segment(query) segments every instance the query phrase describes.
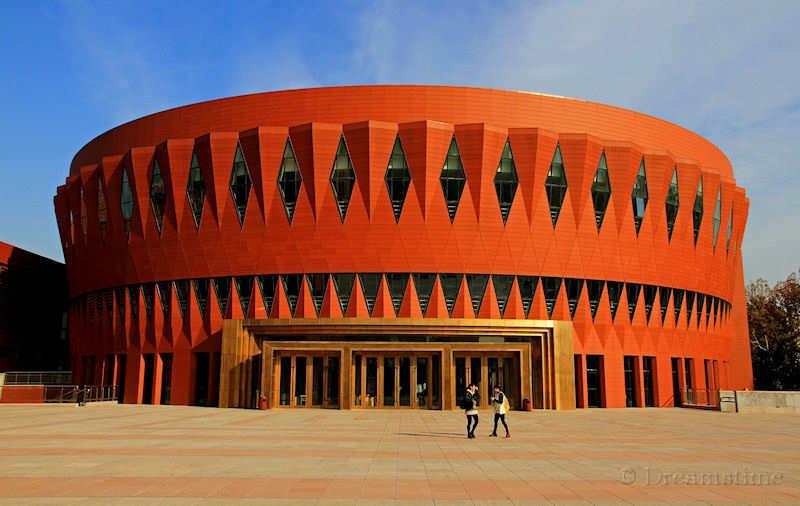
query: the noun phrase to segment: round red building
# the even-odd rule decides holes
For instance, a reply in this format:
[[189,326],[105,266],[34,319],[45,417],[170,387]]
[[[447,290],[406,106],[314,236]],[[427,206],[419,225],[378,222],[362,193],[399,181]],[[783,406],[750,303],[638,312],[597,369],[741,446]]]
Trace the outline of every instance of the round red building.
[[569,409],[575,407],[671,406],[680,403],[713,404],[718,390],[753,387],[740,250],[749,204],[724,153],[699,135],[662,120],[615,107],[563,97],[501,90],[429,86],[355,86],[270,92],[211,101],[168,110],[123,124],[97,137],[80,150],[54,200],[69,278],[69,327],[74,378],[88,384],[117,385],[125,402],[257,407],[263,399],[268,407],[411,408],[454,409],[466,384],[475,381],[483,391],[501,383],[515,408]]

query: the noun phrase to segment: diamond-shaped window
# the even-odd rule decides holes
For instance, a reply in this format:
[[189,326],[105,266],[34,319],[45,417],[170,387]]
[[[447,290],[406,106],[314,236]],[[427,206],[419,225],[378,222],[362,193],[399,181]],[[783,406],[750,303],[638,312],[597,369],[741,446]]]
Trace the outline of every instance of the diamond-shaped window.
[[451,223],[453,223],[466,181],[466,177],[461,160],[455,136],[454,134],[451,141],[442,171],[440,175],[440,180]]
[[387,189],[392,206],[396,221],[398,223],[410,183],[410,173],[405,155],[400,139],[398,134],[395,141],[386,171],[385,178]]
[[555,228],[566,194],[567,188],[567,180],[560,148],[557,144],[545,182],[546,191],[553,227]]
[[495,176],[494,181],[502,219],[506,223],[518,186],[518,177],[509,140],[507,140],[505,144]]
[[167,195],[164,180],[162,176],[158,161],[154,159],[153,163],[150,188],[150,200],[157,228],[160,234],[162,228],[163,217],[165,212]]
[[606,160],[605,153],[603,152],[599,161],[593,181],[591,191],[596,220],[596,224],[598,232],[600,231],[608,204],[610,199],[611,191],[611,187]]
[[237,216],[242,227],[245,216],[249,197],[250,190],[252,183],[248,168],[240,145],[237,143],[231,174],[229,186],[234,203],[236,207]]
[[278,178],[278,184],[282,199],[289,223],[293,222],[292,221],[302,182],[302,177],[295,156],[290,139],[287,138]]
[[341,135],[337,151],[330,176],[330,180],[334,196],[336,200],[341,220],[344,223],[347,211],[354,186],[356,177],[353,167],[343,135]]
[[106,233],[108,217],[107,204],[102,179],[98,179],[97,202],[97,212],[99,228],[101,239],[105,240],[106,237]]
[[695,245],[697,244],[702,222],[704,210],[703,209],[703,181],[701,175],[693,207],[693,219],[694,241]]
[[193,152],[191,161],[187,186],[187,195],[189,203],[196,226],[199,230],[204,205],[206,188],[204,179],[197,155]]
[[717,244],[720,226],[721,226],[721,189],[719,189],[717,197],[713,217],[713,249],[715,250]]
[[677,176],[677,168],[675,168],[672,176],[667,195],[665,204],[668,235],[668,239],[670,240],[673,232],[679,209],[679,192]]
[[642,158],[636,177],[632,192],[632,204],[636,233],[639,234],[640,228],[644,218],[649,197],[646,172],[644,160]]
[[126,233],[130,232],[131,221],[133,214],[134,200],[132,190],[128,176],[127,168],[123,166],[121,180],[121,211],[125,227]]

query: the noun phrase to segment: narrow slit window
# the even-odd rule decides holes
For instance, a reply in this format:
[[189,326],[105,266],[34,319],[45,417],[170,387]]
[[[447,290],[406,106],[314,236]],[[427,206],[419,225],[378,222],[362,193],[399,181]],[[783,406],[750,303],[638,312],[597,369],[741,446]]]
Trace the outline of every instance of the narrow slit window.
[[502,219],[505,225],[508,218],[518,186],[518,177],[509,140],[507,140],[505,144],[495,176],[494,182]]
[[440,180],[451,224],[454,220],[456,213],[464,188],[466,181],[466,175],[464,171],[455,135],[451,139],[451,141],[442,171],[440,175]]
[[566,194],[567,188],[567,181],[560,146],[557,144],[545,182],[546,192],[553,226],[555,229]]
[[397,135],[395,141],[385,175],[385,181],[392,206],[396,222],[399,222],[400,217],[411,180],[410,173],[405,155],[399,135]]

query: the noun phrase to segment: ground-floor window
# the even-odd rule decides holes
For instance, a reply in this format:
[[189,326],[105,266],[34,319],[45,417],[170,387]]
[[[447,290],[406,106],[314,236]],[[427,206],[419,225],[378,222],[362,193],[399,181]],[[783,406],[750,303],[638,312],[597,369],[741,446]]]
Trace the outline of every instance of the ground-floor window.
[[626,399],[626,407],[638,407],[637,390],[638,383],[636,362],[639,357],[633,356],[624,356],[624,379]]
[[603,356],[599,355],[586,355],[586,376],[588,407],[603,407],[603,380],[602,376],[603,372]]
[[655,357],[650,356],[642,357],[642,369],[644,388],[644,399],[646,407],[655,407]]

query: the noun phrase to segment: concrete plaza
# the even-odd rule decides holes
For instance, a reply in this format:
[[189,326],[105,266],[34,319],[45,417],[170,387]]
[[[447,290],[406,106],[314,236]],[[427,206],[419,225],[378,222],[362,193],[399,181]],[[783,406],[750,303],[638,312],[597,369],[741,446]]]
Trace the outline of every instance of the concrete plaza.
[[489,413],[483,413],[475,441],[464,438],[464,417],[460,412],[394,411],[273,410],[265,412],[228,409],[103,404],[84,407],[53,405],[0,405],[0,504],[229,504],[235,502],[255,504],[532,504],[565,503],[587,504],[652,503],[800,503],[800,419],[792,415],[743,415],[681,409],[619,409],[509,414],[512,439],[490,438]]

